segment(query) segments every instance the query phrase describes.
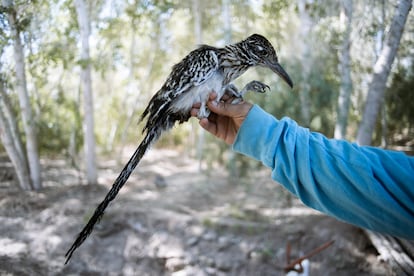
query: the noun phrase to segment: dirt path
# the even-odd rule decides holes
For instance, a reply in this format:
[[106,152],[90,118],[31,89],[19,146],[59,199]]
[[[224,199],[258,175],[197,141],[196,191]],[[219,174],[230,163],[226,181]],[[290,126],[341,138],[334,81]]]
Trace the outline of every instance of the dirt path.
[[64,267],[64,254],[97,205],[102,200],[120,169],[111,162],[101,163],[100,185],[92,187],[81,184],[77,172],[68,168],[64,162],[52,161],[46,162],[44,176],[46,188],[39,193],[21,193],[5,181],[0,187],[0,275],[258,275],[283,275],[282,268],[285,264],[286,246],[288,242],[292,244],[292,258],[295,258],[328,241],[336,240],[332,246],[311,259],[311,275],[392,275],[384,264],[377,260],[376,253],[363,233],[358,229],[325,216],[304,206],[296,200],[291,198],[275,183],[270,180],[269,172],[265,170],[249,174],[249,179],[229,181],[224,171],[216,168],[210,175],[198,173],[197,162],[183,157],[179,152],[164,150],[151,150],[118,197],[109,207],[103,219],[90,237],[75,253],[70,263]]

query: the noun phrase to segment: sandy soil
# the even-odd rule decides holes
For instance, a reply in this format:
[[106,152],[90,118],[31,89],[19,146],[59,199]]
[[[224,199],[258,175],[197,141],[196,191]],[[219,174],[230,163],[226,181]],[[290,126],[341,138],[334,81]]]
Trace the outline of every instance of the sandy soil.
[[328,241],[335,240],[334,244],[310,259],[312,275],[392,275],[387,266],[379,261],[375,250],[361,230],[323,215],[304,206],[271,180],[269,172],[265,169],[248,173],[249,177],[241,179],[229,178],[224,170],[216,168],[209,173],[199,173],[197,162],[176,151],[152,149],[144,159],[116,200],[109,207],[104,217],[93,233],[76,252],[68,265],[64,265],[64,254],[97,205],[102,200],[121,168],[112,161],[101,161],[100,166],[100,185],[92,186],[84,185],[79,173],[60,160],[43,160],[45,188],[39,193],[18,191],[7,173],[0,173],[0,238],[0,275],[284,275],[283,268],[286,264],[286,245],[291,244],[291,258],[295,259]]

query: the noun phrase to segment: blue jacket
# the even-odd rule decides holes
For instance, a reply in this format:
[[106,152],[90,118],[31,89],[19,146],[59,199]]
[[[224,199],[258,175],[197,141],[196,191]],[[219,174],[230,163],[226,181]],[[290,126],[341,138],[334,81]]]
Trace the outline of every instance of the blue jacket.
[[341,140],[328,139],[320,134],[298,126],[293,120],[286,118],[278,120],[255,105],[250,111],[240,128],[233,146],[234,150],[258,160],[268,167],[272,169],[272,178],[298,197],[308,206],[339,219],[364,228],[409,239],[414,239],[414,158],[403,153],[365,146],[361,146]]

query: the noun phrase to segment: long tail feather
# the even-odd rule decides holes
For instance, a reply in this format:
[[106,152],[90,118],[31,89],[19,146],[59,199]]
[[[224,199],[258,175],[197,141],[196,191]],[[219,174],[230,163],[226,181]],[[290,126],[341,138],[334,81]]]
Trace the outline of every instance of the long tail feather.
[[93,215],[85,226],[79,234],[74,242],[70,248],[65,255],[66,259],[65,264],[70,260],[74,252],[86,239],[91,233],[96,223],[98,223],[103,215],[105,210],[110,202],[115,199],[119,191],[127,181],[129,177],[140,161],[150,145],[158,139],[160,133],[156,131],[149,131],[143,140],[134,153],[117,178],[114,183],[112,187],[103,200],[98,206],[95,210]]

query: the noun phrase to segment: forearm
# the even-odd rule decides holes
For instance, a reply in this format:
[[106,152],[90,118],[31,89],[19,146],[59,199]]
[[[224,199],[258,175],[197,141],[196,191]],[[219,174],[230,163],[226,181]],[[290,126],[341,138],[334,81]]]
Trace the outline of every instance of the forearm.
[[360,226],[378,231],[413,239],[414,231],[414,158],[409,158],[402,153],[386,151],[368,147],[361,147],[344,141],[330,140],[319,134],[298,126],[295,122],[286,118],[279,121],[262,110],[258,106],[254,106],[248,115],[239,131],[233,146],[234,150],[259,160],[272,169],[272,177],[303,201],[306,205],[343,220]]

